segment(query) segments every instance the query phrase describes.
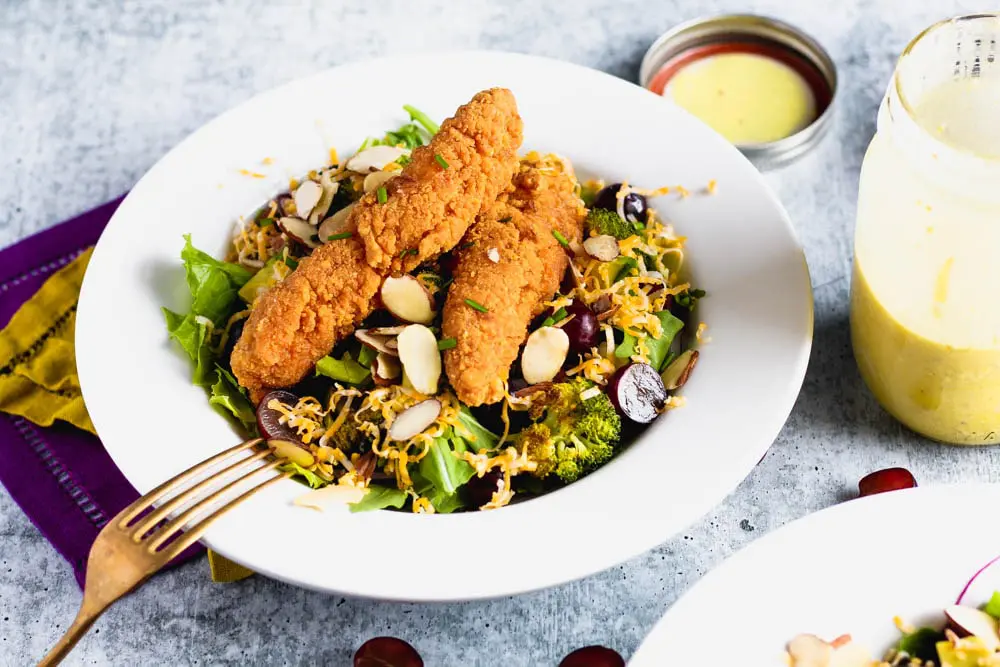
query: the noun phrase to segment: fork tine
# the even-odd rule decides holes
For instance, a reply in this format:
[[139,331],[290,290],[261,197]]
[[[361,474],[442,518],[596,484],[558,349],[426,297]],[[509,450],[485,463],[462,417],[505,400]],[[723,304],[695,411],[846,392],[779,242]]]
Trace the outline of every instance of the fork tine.
[[[209,505],[251,477],[264,471],[271,470],[280,465],[287,463],[287,459],[277,459],[253,470],[244,475],[233,480],[196,503],[154,533],[148,540],[148,550],[153,554],[166,541],[178,531],[196,515],[202,511]],[[250,491],[253,491],[260,487],[256,487]],[[243,498],[246,494],[239,497]]]
[[181,473],[160,485],[150,492],[142,496],[126,508],[121,514],[121,518],[118,525],[123,530],[143,511],[149,508],[153,503],[178,485],[182,483],[223,459],[245,449],[248,449],[262,442],[262,438],[254,438],[228,449]]
[[273,484],[291,477],[294,473],[286,472],[270,479],[265,482],[250,489],[219,508],[196,525],[187,531],[179,538],[167,546],[163,553],[166,559],[170,560],[199,539],[212,523],[222,515],[254,494]]
[[207,487],[235,471],[270,455],[272,450],[262,450],[240,460],[220,471],[206,478],[174,497],[140,520],[130,528],[133,541],[139,542],[145,534],[165,517],[188,501]]

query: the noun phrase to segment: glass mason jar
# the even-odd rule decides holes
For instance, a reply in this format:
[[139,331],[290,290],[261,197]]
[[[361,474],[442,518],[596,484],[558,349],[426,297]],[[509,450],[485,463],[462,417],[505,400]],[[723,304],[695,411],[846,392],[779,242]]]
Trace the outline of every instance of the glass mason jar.
[[854,352],[861,374],[878,401],[903,424],[923,435],[944,442],[973,445],[1000,443],[1000,45],[1000,15],[977,15],[952,19],[932,26],[914,39],[902,54],[879,111],[876,134],[867,151],[861,171],[851,292],[851,329]]

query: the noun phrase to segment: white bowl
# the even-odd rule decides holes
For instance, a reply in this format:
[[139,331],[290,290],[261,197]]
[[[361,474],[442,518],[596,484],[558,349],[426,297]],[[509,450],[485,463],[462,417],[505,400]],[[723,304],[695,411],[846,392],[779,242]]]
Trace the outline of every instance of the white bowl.
[[[322,513],[290,504],[304,489],[294,481],[276,485],[221,519],[204,538],[217,552],[269,576],[310,588],[385,599],[454,600],[506,595],[554,585],[602,570],[663,542],[708,511],[734,489],[765,453],[789,414],[805,373],[812,334],[811,290],[805,261],[785,213],[751,165],[729,144],[686,113],[641,88],[602,73],[556,61],[520,55],[474,52],[403,57],[334,68],[266,92],[211,121],[162,158],[140,181],[119,208],[97,246],[82,289],[77,326],[78,365],[85,399],[105,446],[126,477],[141,492],[237,441],[231,426],[209,407],[203,390],[190,384],[191,364],[167,338],[160,306],[185,311],[188,303],[179,257],[183,233],[192,233],[195,246],[222,255],[238,215],[251,212],[295,177],[326,163],[330,147],[352,152],[367,135],[378,135],[406,120],[400,106],[409,102],[441,120],[480,89],[499,85],[513,89],[525,122],[524,150],[557,151],[571,158],[580,171],[650,187],[681,183],[696,193],[683,201],[670,196],[655,201],[656,208],[689,238],[688,255],[697,283],[710,293],[700,309],[711,339],[685,392],[689,406],[670,413],[598,473],[547,496],[497,511],[441,516],[417,516],[385,511],[350,515],[346,510]],[[715,195],[697,194],[712,179],[719,184]],[[266,174],[266,179],[240,174],[240,169]]]
[[[914,625],[943,625],[942,609],[956,602],[973,576],[1000,554],[1000,537],[994,529],[997,508],[1000,503],[1000,485],[973,484],[962,486],[945,485],[885,493],[837,505],[791,523],[746,547],[703,578],[665,614],[629,662],[630,667],[658,667],[662,665],[753,665],[763,667],[788,667],[782,656],[786,643],[799,633],[810,633],[831,640],[845,633],[869,648],[877,659],[901,637],[893,622],[895,616]],[[1000,566],[994,563],[978,576],[962,597],[963,604],[983,605],[1000,586]]]

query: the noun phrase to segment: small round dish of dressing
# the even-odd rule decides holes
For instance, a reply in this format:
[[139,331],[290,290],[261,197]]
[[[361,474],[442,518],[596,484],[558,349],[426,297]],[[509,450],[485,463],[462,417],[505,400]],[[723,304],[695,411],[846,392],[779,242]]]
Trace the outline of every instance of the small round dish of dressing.
[[752,15],[726,15],[683,23],[662,35],[647,51],[640,68],[640,84],[653,92],[668,98],[704,122],[738,148],[760,168],[772,168],[785,165],[805,153],[819,141],[829,125],[837,83],[836,67],[824,48],[799,29],[774,19]]

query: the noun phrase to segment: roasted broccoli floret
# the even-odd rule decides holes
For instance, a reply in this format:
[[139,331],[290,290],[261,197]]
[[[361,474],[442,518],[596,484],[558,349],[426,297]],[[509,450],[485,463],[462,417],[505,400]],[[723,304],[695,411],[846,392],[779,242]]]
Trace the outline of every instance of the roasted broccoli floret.
[[537,463],[537,468],[532,474],[540,479],[554,473],[564,482],[570,483],[594,470],[610,459],[614,452],[621,432],[621,420],[610,400],[602,391],[582,400],[581,394],[592,388],[593,384],[583,378],[554,385],[532,396],[532,416],[537,420],[519,434],[519,442],[526,447],[528,458]]
[[635,234],[635,231],[630,223],[620,217],[616,212],[603,209],[594,208],[589,211],[585,220],[585,226],[588,231],[594,231],[598,234],[603,235],[611,235],[618,239],[625,239]]
[[[345,452],[355,452],[367,450],[372,440],[371,436],[360,428],[353,412],[346,417],[342,424],[332,436],[327,444]],[[378,424],[383,421],[382,415],[376,412],[372,413],[365,412],[363,416],[363,420]],[[329,418],[331,425],[336,416],[332,414]]]

